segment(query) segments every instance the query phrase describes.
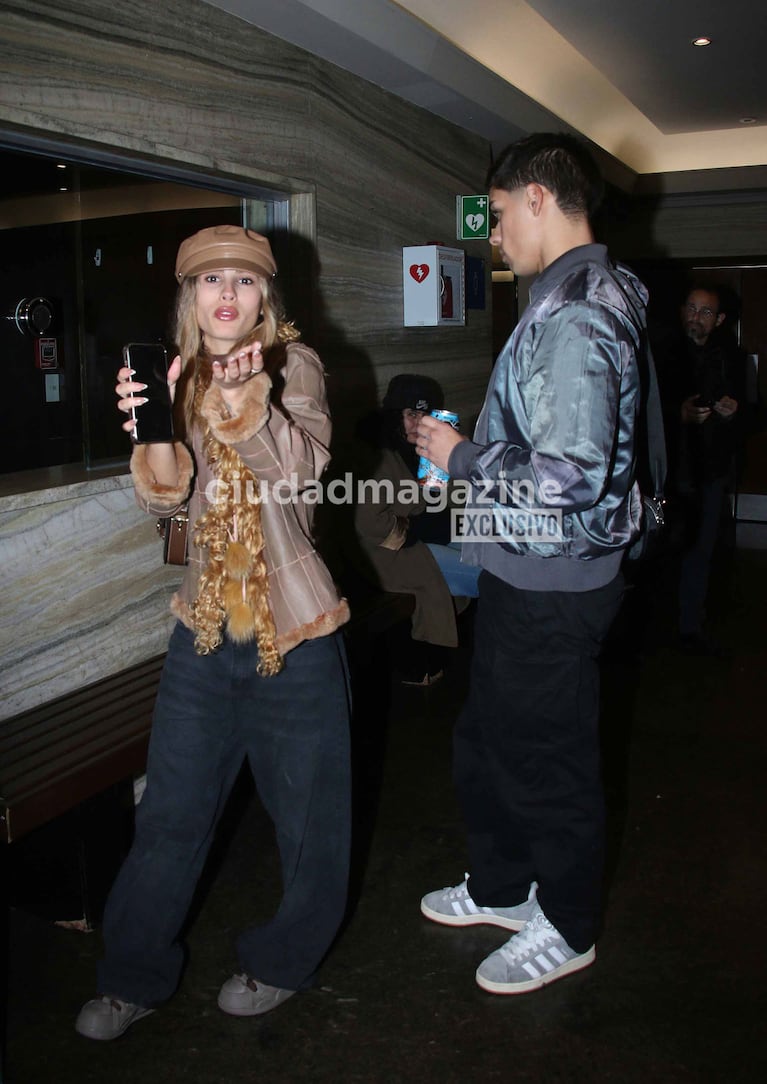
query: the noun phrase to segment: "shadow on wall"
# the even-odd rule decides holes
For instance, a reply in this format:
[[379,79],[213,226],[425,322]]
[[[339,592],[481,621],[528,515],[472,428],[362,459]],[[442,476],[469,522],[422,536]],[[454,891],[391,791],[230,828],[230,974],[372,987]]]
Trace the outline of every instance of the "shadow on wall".
[[[347,473],[355,474],[358,466],[354,435],[358,419],[377,405],[377,390],[373,363],[368,353],[350,341],[344,329],[331,321],[321,283],[321,264],[315,246],[305,238],[292,236],[283,240],[290,273],[278,284],[286,312],[300,331],[304,342],[317,351],[325,367],[330,411],[333,422],[332,459],[322,479],[325,494],[333,480],[342,480]],[[347,503],[331,504],[326,500],[315,508],[314,529],[318,547],[336,580],[345,584],[350,575],[347,556],[356,539],[353,523],[353,506]]]
[[367,352],[349,340],[345,330],[330,319],[324,294],[320,286],[322,269],[316,247],[304,237],[290,237],[290,273],[285,282],[280,282],[280,289],[287,313],[302,333],[302,339],[318,352],[327,372],[327,384],[333,427],[333,453],[337,456],[351,439],[357,419],[376,405],[377,390],[373,364]]

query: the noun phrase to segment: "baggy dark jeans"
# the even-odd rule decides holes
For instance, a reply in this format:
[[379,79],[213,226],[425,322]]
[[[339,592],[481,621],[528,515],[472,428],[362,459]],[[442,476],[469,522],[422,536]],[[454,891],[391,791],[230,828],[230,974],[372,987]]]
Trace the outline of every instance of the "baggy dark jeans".
[[623,592],[622,575],[603,588],[581,593],[522,591],[483,571],[480,578],[470,690],[454,735],[454,775],[468,833],[470,892],[477,905],[510,907],[524,900],[533,879],[539,882],[538,898],[544,912],[572,948],[583,953],[594,943],[601,914],[604,838],[604,806],[599,743],[599,649],[618,610]]
[[268,923],[245,930],[236,941],[240,969],[266,984],[294,990],[308,984],[335,936],[346,907],[350,829],[350,770],[348,676],[340,633],[303,643],[288,653],[282,673],[264,678],[255,673],[256,647],[225,642],[214,655],[195,654],[192,633],[179,623],[172,634],[155,710],[148,762],[146,791],[137,809],[135,841],[110,893],[104,917],[105,957],[99,966],[98,991],[150,1008],[171,997],[179,981],[184,954],[178,939],[211,844],[216,825],[244,758],[248,758],[262,803],[274,822],[282,867],[283,895],[279,908]]

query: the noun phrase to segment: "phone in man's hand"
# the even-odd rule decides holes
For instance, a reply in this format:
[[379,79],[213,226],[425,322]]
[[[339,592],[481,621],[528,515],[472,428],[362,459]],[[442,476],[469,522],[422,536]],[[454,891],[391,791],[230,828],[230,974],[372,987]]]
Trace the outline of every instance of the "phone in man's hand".
[[131,343],[123,347],[123,364],[133,370],[133,381],[146,384],[146,389],[140,394],[147,399],[146,403],[134,408],[131,413],[136,423],[132,438],[138,443],[171,442],[173,437],[172,405],[167,382],[168,362],[167,351],[161,343]]

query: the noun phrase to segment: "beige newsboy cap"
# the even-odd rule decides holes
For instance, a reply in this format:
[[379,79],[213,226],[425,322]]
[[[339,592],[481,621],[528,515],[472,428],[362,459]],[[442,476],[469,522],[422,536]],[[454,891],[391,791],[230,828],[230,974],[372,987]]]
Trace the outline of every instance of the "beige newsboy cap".
[[232,268],[252,271],[270,280],[277,271],[269,240],[251,230],[236,225],[222,225],[203,229],[181,242],[177,256],[175,274],[179,282],[208,270]]

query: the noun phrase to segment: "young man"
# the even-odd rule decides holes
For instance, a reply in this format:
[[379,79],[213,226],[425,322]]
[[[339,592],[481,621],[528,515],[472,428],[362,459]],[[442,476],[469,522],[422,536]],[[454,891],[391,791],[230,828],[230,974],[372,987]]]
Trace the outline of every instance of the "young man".
[[602,182],[594,162],[578,141],[566,135],[535,134],[512,145],[499,157],[488,178],[494,225],[491,241],[517,276],[535,275],[529,306],[497,360],[473,442],[429,416],[420,420],[418,451],[458,478],[472,482],[473,541],[464,543],[464,560],[481,566],[470,692],[454,737],[454,773],[468,833],[470,878],[459,886],[427,894],[420,905],[425,917],[456,927],[485,922],[518,932],[480,964],[475,979],[483,989],[500,994],[524,993],[592,964],[601,908],[604,816],[598,738],[599,678],[597,656],[622,599],[622,553],[639,529],[640,499],[634,480],[635,428],[639,403],[639,357],[645,322],[646,290],[630,271],[611,262],[604,247],[594,243],[590,219],[601,198]]

